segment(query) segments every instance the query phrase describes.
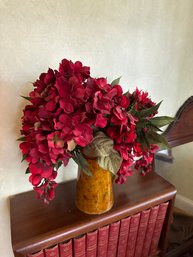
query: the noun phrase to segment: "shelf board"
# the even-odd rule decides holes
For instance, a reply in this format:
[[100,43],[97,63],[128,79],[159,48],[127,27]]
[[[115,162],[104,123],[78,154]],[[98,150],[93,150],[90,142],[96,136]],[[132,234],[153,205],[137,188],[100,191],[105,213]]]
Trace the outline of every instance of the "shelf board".
[[36,199],[33,191],[23,193],[10,197],[11,225],[12,244],[14,251],[23,254],[37,251],[81,234],[86,233],[95,229],[111,223],[161,203],[169,200],[173,198],[176,192],[175,188],[169,183],[153,171],[142,178],[136,171],[135,174],[128,179],[124,185],[114,185],[114,194],[115,198],[113,207],[109,212],[99,215],[88,215],[78,210],[75,206],[75,196],[76,180],[71,181],[59,184],[56,190],[56,198],[48,205],[44,205],[43,203]]

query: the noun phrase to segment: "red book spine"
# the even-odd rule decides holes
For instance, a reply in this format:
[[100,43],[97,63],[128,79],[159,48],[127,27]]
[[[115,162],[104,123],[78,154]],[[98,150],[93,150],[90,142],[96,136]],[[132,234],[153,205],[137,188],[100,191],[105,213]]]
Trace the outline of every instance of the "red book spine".
[[58,245],[56,245],[51,248],[49,248],[45,249],[45,257],[59,257],[59,252]]
[[107,252],[107,257],[116,257],[117,251],[117,246],[119,233],[120,221],[110,224],[109,233],[108,247]]
[[140,215],[141,215],[139,212],[138,214],[134,214],[136,215],[131,216],[130,227],[128,238],[127,249],[126,253],[126,257],[133,257],[135,252],[135,247],[138,231],[139,223],[140,219]]
[[146,210],[141,212],[141,217],[140,219],[138,233],[136,243],[135,249],[135,253],[134,256],[137,257],[141,257],[143,246],[145,238],[148,222],[149,218],[150,210]]
[[95,231],[87,233],[86,238],[86,256],[89,257],[97,257],[97,242],[98,230],[95,230]]
[[74,257],[85,257],[86,255],[86,237],[85,235],[79,238],[75,238],[73,239],[74,251],[73,250],[74,254]]
[[72,246],[72,240],[67,241],[69,242],[60,243],[59,246],[60,253],[60,257],[73,257]]
[[148,255],[151,243],[154,229],[157,217],[159,206],[154,206],[156,207],[151,208],[149,218],[148,224],[145,237],[142,253],[141,257],[147,257]]
[[168,201],[167,203],[164,203],[160,204],[158,211],[157,219],[155,225],[155,226],[151,243],[149,253],[149,255],[153,255],[157,250],[158,245],[161,234],[162,229],[166,214],[168,205]]
[[98,243],[97,256],[100,257],[98,256],[102,257],[106,257],[107,253],[108,242],[109,232],[109,225],[98,229]]
[[27,255],[27,257],[44,257],[45,255],[44,256],[44,251],[43,250],[39,251],[39,252]]
[[130,224],[131,217],[127,217],[127,218],[121,220],[119,236],[118,247],[117,253],[117,257],[125,257],[126,253],[128,237],[129,232]]

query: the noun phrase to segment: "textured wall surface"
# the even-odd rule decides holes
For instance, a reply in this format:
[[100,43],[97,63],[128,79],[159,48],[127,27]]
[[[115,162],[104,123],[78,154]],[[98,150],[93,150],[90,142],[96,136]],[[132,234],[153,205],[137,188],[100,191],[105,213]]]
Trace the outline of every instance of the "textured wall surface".
[[[179,106],[192,94],[193,68],[193,0],[99,0],[95,1],[83,0],[48,0],[0,0],[0,33],[1,37],[0,44],[0,214],[0,257],[13,257],[11,245],[8,196],[31,189],[28,178],[24,173],[27,164],[20,162],[21,157],[16,140],[19,136],[20,120],[22,109],[26,103],[19,95],[26,95],[31,89],[31,84],[41,72],[46,71],[48,67],[57,68],[60,60],[65,57],[74,60],[80,60],[86,65],[90,65],[93,76],[107,76],[111,80],[122,75],[122,84],[125,90],[133,90],[136,86],[149,91],[153,100],[158,101],[163,99],[164,101],[160,109],[161,114],[173,115]],[[66,168],[61,169],[59,181],[74,178],[76,174],[76,166],[72,161]]]
[[[177,147],[172,150],[173,160],[173,164],[169,163],[158,160],[156,160],[156,169],[159,174],[176,186],[178,194],[188,199],[193,202],[193,191],[192,187],[193,183],[193,142],[183,145]],[[193,208],[192,211],[193,213]]]

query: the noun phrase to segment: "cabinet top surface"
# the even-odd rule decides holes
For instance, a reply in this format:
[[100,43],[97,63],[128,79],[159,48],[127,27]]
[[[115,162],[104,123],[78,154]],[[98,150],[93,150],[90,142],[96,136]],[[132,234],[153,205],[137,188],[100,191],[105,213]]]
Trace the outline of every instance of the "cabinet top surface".
[[56,193],[55,199],[48,205],[44,205],[43,203],[36,199],[33,191],[23,193],[10,197],[11,225],[12,245],[16,247],[33,238],[35,243],[39,237],[43,239],[55,234],[56,238],[60,234],[67,235],[69,231],[73,231],[78,234],[78,231],[89,226],[90,230],[98,226],[102,226],[133,214],[165,201],[167,201],[173,198],[176,192],[174,187],[154,172],[150,173],[144,177],[142,177],[137,173],[130,177],[124,185],[114,185],[114,206],[109,212],[99,215],[87,215],[78,210],[75,206],[75,196],[76,182],[75,180],[59,184],[55,191]]

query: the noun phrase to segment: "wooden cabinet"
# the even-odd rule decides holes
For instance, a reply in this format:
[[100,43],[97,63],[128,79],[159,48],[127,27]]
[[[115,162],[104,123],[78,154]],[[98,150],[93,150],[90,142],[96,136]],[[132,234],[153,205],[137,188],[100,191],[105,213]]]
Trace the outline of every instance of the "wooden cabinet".
[[11,197],[10,200],[11,224],[11,228],[12,244],[15,257],[22,257],[27,255],[52,246],[69,239],[79,236],[137,213],[168,201],[169,205],[163,227],[159,244],[159,256],[165,255],[170,222],[171,218],[176,191],[174,187],[154,172],[150,173],[142,178],[137,172],[128,179],[126,184],[122,185],[114,185],[114,192],[115,200],[113,208],[107,213],[100,215],[88,215],[83,213],[76,208],[74,204],[76,180],[60,184],[56,189],[56,197],[48,206],[36,199],[32,191],[19,194]]

